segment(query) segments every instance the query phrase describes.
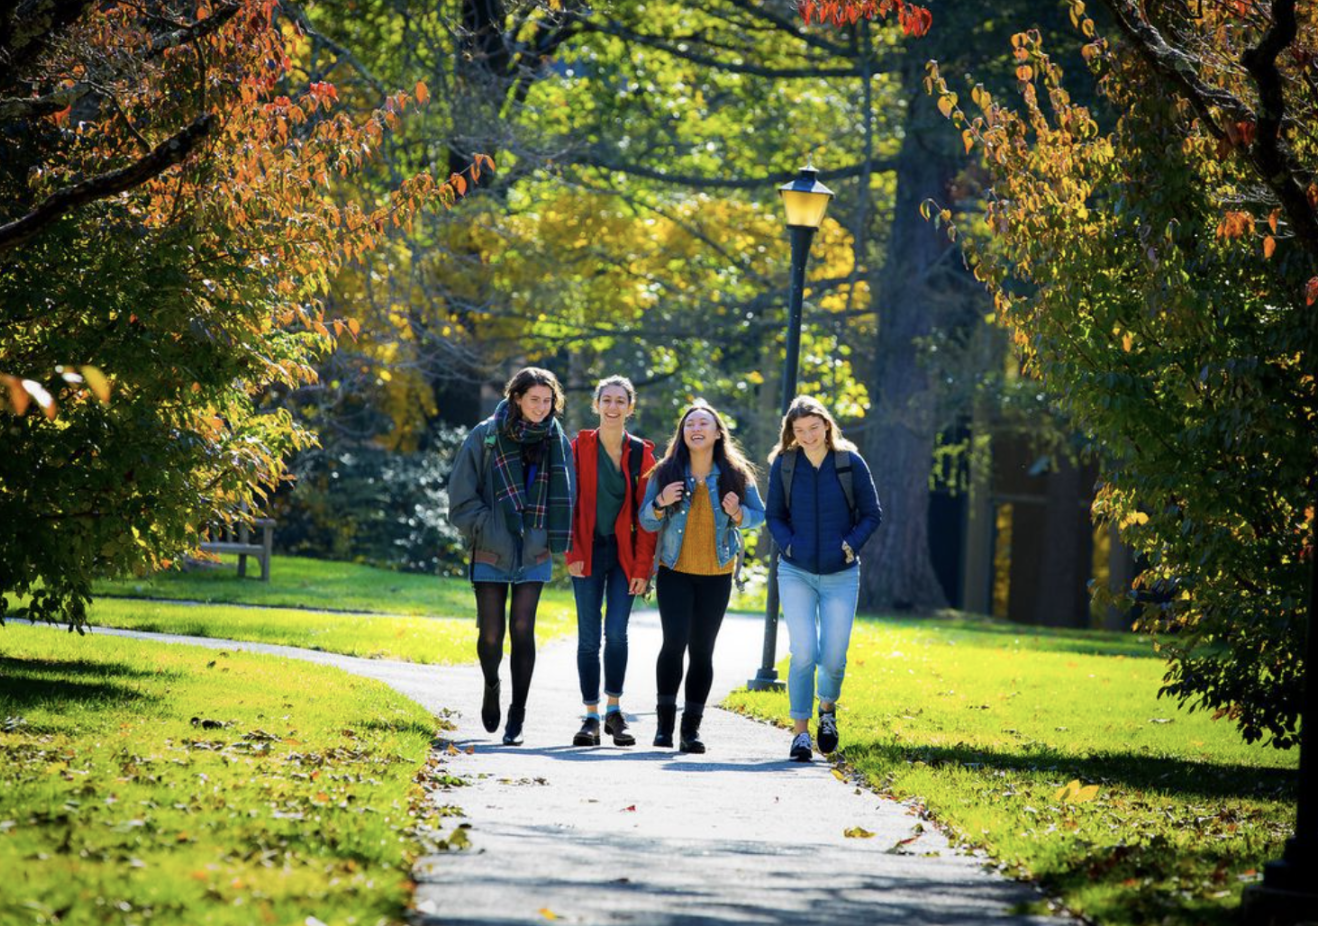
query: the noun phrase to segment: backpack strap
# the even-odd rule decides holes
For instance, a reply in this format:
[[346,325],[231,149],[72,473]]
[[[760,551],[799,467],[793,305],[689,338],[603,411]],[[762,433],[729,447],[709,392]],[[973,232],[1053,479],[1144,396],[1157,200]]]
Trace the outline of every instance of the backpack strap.
[[853,526],[857,520],[857,508],[855,500],[851,454],[845,450],[834,450],[835,471],[845,498]]
[[780,453],[780,474],[784,497],[784,505],[789,511],[793,477],[798,454],[798,450],[794,448]]

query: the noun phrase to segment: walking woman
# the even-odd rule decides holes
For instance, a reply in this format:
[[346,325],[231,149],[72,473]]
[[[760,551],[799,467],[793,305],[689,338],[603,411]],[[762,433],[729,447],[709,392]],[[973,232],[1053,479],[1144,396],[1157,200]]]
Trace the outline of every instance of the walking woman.
[[657,666],[657,730],[653,745],[672,748],[678,690],[682,683],[684,655],[689,657],[680,738],[681,752],[704,753],[706,748],[699,738],[699,727],[713,679],[713,650],[730,596],[737,558],[742,548],[740,530],[755,528],[764,522],[764,506],[754,482],[754,468],[740,450],[716,410],[699,399],[685,410],[664,457],[651,473],[639,519],[643,527],[659,532],[656,588],[663,635]]
[[841,690],[859,586],[859,552],[879,526],[882,515],[870,471],[852,443],[844,439],[832,416],[819,401],[805,396],[795,398],[784,418],[779,442],[770,455],[767,521],[780,552],[777,577],[781,604],[790,639],[791,660],[788,678],[790,716],[795,724],[789,757],[806,763],[813,758],[808,724],[813,712],[817,671],[819,700],[818,745],[821,753],[832,753],[839,745],[835,706]]
[[626,377],[612,376],[596,384],[592,406],[599,418],[598,429],[581,431],[571,443],[578,491],[573,518],[573,542],[566,558],[576,600],[578,635],[577,666],[586,719],[572,740],[575,746],[600,745],[600,678],[601,608],[604,612],[604,693],[608,701],[602,726],[618,747],[635,745],[620,705],[628,659],[627,627],[635,595],[645,591],[653,565],[655,535],[637,525],[637,509],[647,481],[643,475],[654,467],[653,443],[627,434],[624,425],[635,409],[636,394],[633,384]]
[[499,672],[506,629],[511,628],[512,694],[503,741],[507,745],[521,745],[527,697],[535,663],[534,621],[542,587],[552,576],[552,555],[569,549],[574,488],[569,445],[557,419],[564,409],[564,392],[552,372],[529,366],[513,375],[494,414],[473,428],[460,448],[449,480],[450,521],[466,535],[471,545],[470,575],[476,598],[478,630],[477,650],[485,681],[481,715],[486,731],[497,731],[501,717]]

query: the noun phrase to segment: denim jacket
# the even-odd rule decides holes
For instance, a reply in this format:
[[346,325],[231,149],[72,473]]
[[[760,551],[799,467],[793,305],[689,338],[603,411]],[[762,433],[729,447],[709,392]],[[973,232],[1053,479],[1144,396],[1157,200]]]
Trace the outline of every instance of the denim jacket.
[[[765,511],[763,502],[754,483],[748,482],[742,504],[743,522],[737,526],[722,508],[718,487],[719,467],[715,461],[705,481],[714,515],[717,559],[721,568],[731,562],[742,549],[741,531],[760,527],[765,521]],[[672,569],[679,559],[695,480],[687,469],[683,499],[662,518],[655,517],[653,507],[655,498],[663,487],[657,479],[650,479],[639,513],[640,524],[646,529],[658,533],[659,537],[655,565],[656,571],[660,564]]]

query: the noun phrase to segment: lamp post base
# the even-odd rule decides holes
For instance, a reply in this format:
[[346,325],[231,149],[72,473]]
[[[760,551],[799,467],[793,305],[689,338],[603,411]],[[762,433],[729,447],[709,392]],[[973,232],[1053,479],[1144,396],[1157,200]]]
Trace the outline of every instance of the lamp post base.
[[780,691],[786,687],[785,682],[779,679],[776,668],[770,668],[766,669],[762,667],[758,671],[756,676],[748,680],[747,685],[748,690],[755,691]]

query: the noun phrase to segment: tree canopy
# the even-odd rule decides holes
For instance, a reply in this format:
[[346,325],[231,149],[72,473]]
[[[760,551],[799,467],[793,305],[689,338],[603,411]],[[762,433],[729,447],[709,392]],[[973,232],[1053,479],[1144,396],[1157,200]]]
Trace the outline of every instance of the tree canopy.
[[408,176],[374,201],[332,202],[330,184],[358,173],[408,109],[426,103],[425,84],[387,95],[362,118],[336,111],[337,89],[326,81],[299,83],[291,72],[301,37],[271,0],[102,4],[71,2],[8,4],[0,13],[0,338],[1,428],[5,450],[0,467],[0,616],[15,607],[11,595],[29,596],[28,615],[81,625],[92,575],[157,568],[193,548],[206,524],[230,516],[280,482],[288,455],[314,438],[285,411],[258,408],[264,390],[302,386],[316,381],[315,361],[346,333],[356,337],[359,322],[326,313],[324,294],[344,262],[370,250],[429,203],[450,204],[494,164],[478,155],[462,177]]
[[[1121,116],[1113,131],[1101,131],[1090,108],[1076,103],[1062,84],[1062,69],[1035,31],[1012,37],[1018,98],[1011,104],[977,85],[958,93],[937,63],[930,63],[927,86],[970,150],[980,150],[991,179],[983,190],[983,226],[963,228],[969,263],[993,293],[997,318],[1011,330],[1026,363],[1097,449],[1103,472],[1094,515],[1116,526],[1141,559],[1132,588],[1115,590],[1117,605],[1134,609],[1138,627],[1153,632],[1170,661],[1164,693],[1236,722],[1247,740],[1287,747],[1297,742],[1307,586],[1313,567],[1316,441],[1314,273],[1318,266],[1318,149],[1312,129],[1318,98],[1309,75],[1318,47],[1318,12],[1291,2],[1185,5],[1107,2],[1119,37],[1109,41],[1077,0],[1071,4],[1073,22],[1088,41],[1082,55],[1100,91]],[[925,213],[942,224],[954,220],[950,211],[932,202]]]

